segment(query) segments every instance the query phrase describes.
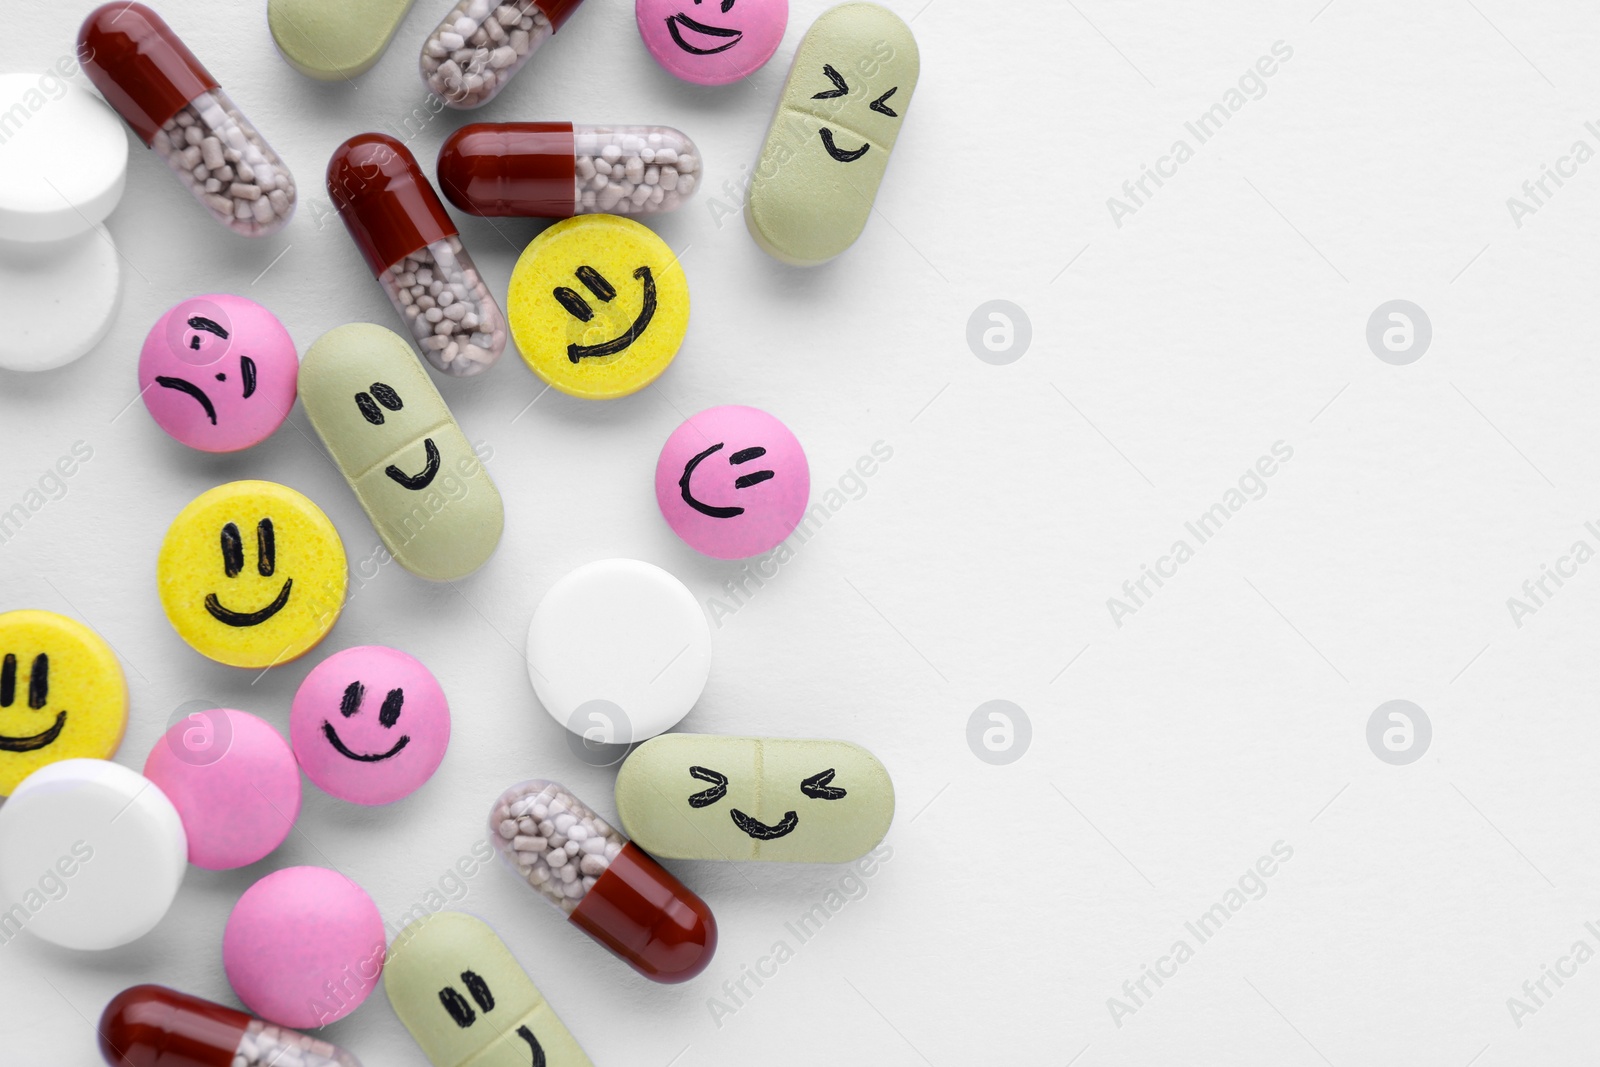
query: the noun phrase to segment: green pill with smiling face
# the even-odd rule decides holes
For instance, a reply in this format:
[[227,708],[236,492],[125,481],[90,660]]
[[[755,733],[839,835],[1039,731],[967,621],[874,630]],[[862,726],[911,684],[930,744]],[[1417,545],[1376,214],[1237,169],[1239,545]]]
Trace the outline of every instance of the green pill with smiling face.
[[505,514],[500,494],[407,341],[381,326],[354,322],[328,331],[306,351],[298,375],[299,394],[315,429],[360,502],[392,557],[413,574],[439,582],[463,578],[483,564],[498,546]]
[[890,10],[873,3],[855,2],[835,6],[817,19],[799,46],[753,176],[745,206],[746,223],[754,239],[768,254],[791,265],[808,266],[825,262],[846,250],[864,230],[917,81],[920,67],[919,52],[909,26]]
[[268,27],[285,61],[307,77],[324,81],[348,80],[365,72],[378,62],[414,0],[267,0]]
[[590,1060],[501,939],[487,924],[465,913],[444,911],[430,914],[406,927],[390,946],[383,970],[384,989],[396,1014],[435,1067],[528,1067],[529,1063],[552,1067],[593,1067]]
[[623,763],[616,784],[616,803],[621,820],[633,842],[654,856],[673,859],[752,860],[786,862],[841,863],[857,859],[878,844],[888,831],[894,812],[894,788],[884,765],[866,749],[846,741],[664,734],[643,743]]

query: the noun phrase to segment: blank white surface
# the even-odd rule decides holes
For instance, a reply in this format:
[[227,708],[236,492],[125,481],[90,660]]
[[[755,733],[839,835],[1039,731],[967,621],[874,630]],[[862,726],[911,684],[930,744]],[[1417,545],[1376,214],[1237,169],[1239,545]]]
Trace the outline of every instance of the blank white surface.
[[[398,806],[366,811],[309,791],[296,835],[267,862],[237,873],[191,872],[174,913],[142,943],[89,959],[22,939],[0,946],[0,1044],[18,1064],[95,1064],[89,1021],[121,987],[154,980],[230,1003],[218,947],[227,910],[250,881],[278,865],[329,863],[368,888],[391,923],[440,887],[481,836],[485,807],[511,782],[551,776],[611,815],[611,772],[578,765],[528,685],[521,638],[542,591],[577,564],[614,555],[649,560],[679,575],[703,602],[741,579],[750,593],[715,625],[713,675],[683,730],[848,738],[884,759],[901,801],[889,859],[805,942],[788,927],[840,886],[844,870],[669,864],[716,910],[723,942],[706,976],[683,987],[650,987],[490,864],[463,881],[461,906],[495,926],[599,1065],[1068,1063],[1501,1064],[1578,1062],[1600,1040],[1600,963],[1586,963],[1517,1027],[1506,1002],[1600,925],[1596,689],[1600,564],[1586,563],[1518,627],[1506,603],[1581,538],[1600,549],[1600,466],[1589,444],[1599,397],[1600,161],[1586,162],[1517,226],[1506,202],[1581,139],[1600,148],[1600,14],[1581,4],[1377,3],[891,2],[919,35],[923,73],[871,224],[849,254],[809,273],[781,267],[755,249],[723,184],[748,173],[797,40],[825,3],[797,0],[780,53],[749,85],[699,91],[667,76],[644,53],[626,0],[591,0],[489,108],[427,118],[413,53],[447,4],[419,0],[381,63],[352,86],[304,80],[272,48],[261,5],[166,1],[161,8],[297,174],[304,200],[286,232],[254,244],[222,231],[149,153],[136,148],[123,204],[111,217],[128,286],[112,335],[89,357],[47,376],[0,375],[1,512],[24,503],[26,520],[0,547],[0,606],[56,609],[91,622],[125,658],[134,705],[120,761],[135,767],[187,699],[241,707],[284,727],[294,687],[320,656],[357,643],[389,643],[421,657],[449,693],[458,731],[436,778]],[[269,442],[240,456],[199,456],[165,437],[134,398],[137,346],[160,311],[192,293],[234,290],[272,307],[303,349],[332,325],[395,318],[318,188],[328,153],[352,132],[405,127],[424,162],[462,121],[556,118],[673,124],[704,149],[710,181],[686,211],[653,221],[685,263],[695,308],[684,350],[655,388],[599,405],[546,392],[514,357],[475,381],[436,380],[507,499],[506,535],[494,560],[452,589],[379,564],[377,538],[298,410]],[[238,477],[270,477],[308,493],[337,522],[352,561],[351,604],[322,648],[261,678],[198,658],[167,627],[154,594],[154,558],[167,521],[202,489]],[[686,415],[723,402],[763,407],[796,431],[830,517],[763,585],[682,546],[659,518],[650,483],[659,444]],[[1106,606],[1280,440],[1294,455],[1119,628]],[[1281,39],[1294,55],[1119,228],[1106,207]],[[1280,840],[1294,855],[1119,1028],[1107,1006]],[[38,70],[67,52],[88,3],[21,0],[9,63]],[[1364,339],[1372,310],[1392,298],[1416,301],[1433,321],[1432,348],[1409,367],[1380,362]],[[1032,746],[1018,762],[992,767],[967,748],[968,717],[992,698],[1014,700],[1032,719]],[[1027,309],[1033,347],[1008,367],[981,362],[967,347],[968,316],[996,297]],[[1400,697],[1427,710],[1432,748],[1409,767],[1380,762],[1365,741],[1372,710]],[[423,1063],[381,997],[328,1031],[371,1065]],[[459,218],[464,239],[498,295],[537,223]],[[782,939],[795,953],[719,1026],[707,1002]],[[79,439],[94,453],[58,491],[46,472]],[[856,474],[879,440],[893,457]]]

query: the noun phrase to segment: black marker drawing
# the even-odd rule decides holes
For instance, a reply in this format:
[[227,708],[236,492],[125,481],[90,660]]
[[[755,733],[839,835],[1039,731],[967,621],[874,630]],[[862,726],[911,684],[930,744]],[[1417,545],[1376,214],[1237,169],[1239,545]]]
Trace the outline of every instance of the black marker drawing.
[[[685,503],[699,512],[713,518],[732,518],[744,513],[744,507],[710,505],[699,500],[692,494],[691,481],[696,469],[704,460],[724,447],[726,442],[718,442],[694,456],[687,463],[679,480],[681,496]],[[775,471],[765,469],[736,477],[733,488],[741,490],[760,484],[775,477]],[[755,446],[734,452],[727,458],[730,466],[745,464],[766,454],[765,447]]]
[[[398,754],[409,744],[409,735],[402,735],[392,747],[382,753],[358,753],[348,747],[339,736],[331,720],[325,720],[321,728],[324,736],[336,751],[347,758],[358,762],[373,763],[384,761]],[[386,729],[392,729],[398,721],[403,707],[404,693],[400,687],[389,690],[381,706],[378,718],[379,724]],[[355,679],[345,688],[340,704],[340,715],[347,720],[360,710],[367,690],[361,681]],[[464,972],[463,977],[471,991],[472,983],[465,977],[472,972]],[[491,996],[485,1012],[494,1005]],[[487,997],[487,987],[483,988]]]
[[[59,737],[67,719],[67,710],[61,710],[56,716],[52,725],[40,733],[24,736],[0,735],[0,752],[31,752],[47,747]],[[48,698],[49,656],[40,652],[34,658],[29,676],[27,704],[31,710],[41,710]],[[17,662],[15,654],[7,653],[0,663],[0,707],[9,707],[15,702]]]
[[727,791],[727,777],[719,772],[698,766],[691,766],[688,771],[691,776],[702,781],[713,783],[711,787],[688,797],[688,804],[693,808],[702,808],[715,803],[724,797]]
[[[641,311],[628,330],[611,340],[591,345],[568,344],[567,354],[570,362],[577,364],[582,359],[609,356],[624,351],[636,341],[649,326],[657,307],[657,293],[651,269],[646,265],[636,269],[632,276],[642,282],[643,294]],[[616,297],[616,288],[594,268],[584,265],[576,269],[575,275],[597,300],[608,303]],[[581,322],[589,322],[594,316],[593,308],[583,296],[569,287],[561,286],[551,291],[554,298],[571,314]]]

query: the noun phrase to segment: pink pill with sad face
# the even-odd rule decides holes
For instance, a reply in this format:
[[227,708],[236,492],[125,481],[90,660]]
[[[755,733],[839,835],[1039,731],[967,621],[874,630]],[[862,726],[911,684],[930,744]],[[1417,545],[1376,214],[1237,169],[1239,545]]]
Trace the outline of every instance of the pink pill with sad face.
[[445,694],[436,679],[421,662],[401,651],[383,646],[360,646],[339,651],[322,662],[302,682],[293,701],[290,719],[291,745],[300,765],[312,782],[331,795],[355,804],[380,805],[395,802],[411,794],[430,778],[442,760],[450,737],[450,714]]
[[701,85],[722,85],[748,77],[769,61],[781,42],[788,18],[788,0],[636,0],[636,17],[641,37],[654,58],[665,70],[684,81]]
[[152,417],[169,436],[195,449],[216,453],[234,452],[253,446],[271,435],[287,417],[296,399],[298,360],[293,341],[276,316],[252,300],[230,295],[205,295],[186,300],[167,311],[148,333],[140,355],[139,380],[142,398]]
[[784,424],[766,412],[751,407],[731,405],[706,410],[685,421],[667,440],[658,459],[655,482],[658,505],[668,524],[691,548],[717,559],[741,559],[767,552],[783,542],[800,522],[809,500],[809,465],[800,443]]

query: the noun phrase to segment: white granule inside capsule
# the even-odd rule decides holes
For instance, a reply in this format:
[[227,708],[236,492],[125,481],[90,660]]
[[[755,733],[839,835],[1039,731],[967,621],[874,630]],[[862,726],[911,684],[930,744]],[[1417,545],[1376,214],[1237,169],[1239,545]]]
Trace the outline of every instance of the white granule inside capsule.
[[626,839],[573,794],[554,782],[532,781],[515,786],[500,796],[493,813],[494,841],[499,851],[515,864],[518,873],[534,888],[570,915],[626,845]]

